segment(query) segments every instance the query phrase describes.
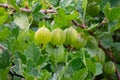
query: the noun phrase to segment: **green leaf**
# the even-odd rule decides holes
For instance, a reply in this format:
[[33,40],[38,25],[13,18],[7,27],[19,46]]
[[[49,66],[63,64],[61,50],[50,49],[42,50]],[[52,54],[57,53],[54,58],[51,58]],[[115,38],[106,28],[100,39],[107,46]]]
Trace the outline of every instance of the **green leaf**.
[[73,72],[72,79],[75,80],[85,80],[86,76],[87,78],[88,73],[88,69],[86,68],[84,68],[80,70],[75,72],[74,74]]
[[16,52],[14,55],[14,57],[20,59],[24,65],[25,63],[26,65],[27,60],[25,55],[19,52]]
[[111,33],[107,32],[103,32],[105,33],[100,33],[102,34],[98,36],[98,37],[100,41],[102,46],[104,46],[104,48],[110,48],[110,47],[113,43],[113,39]]
[[6,51],[2,53],[0,53],[0,69],[7,69],[5,68],[9,67],[10,63],[10,52]]
[[42,6],[39,2],[39,0],[36,2],[35,2],[34,6],[32,8],[32,15],[34,19],[34,20],[39,22],[39,20],[45,17],[44,13],[40,12],[40,10]]
[[18,12],[20,12],[20,8],[19,7],[16,3],[16,0],[11,0],[7,2],[9,3],[9,4],[14,7],[14,9]]
[[0,3],[7,3],[7,0],[0,0]]
[[97,76],[95,75],[99,75],[103,73],[103,69],[102,64],[98,63],[96,63],[96,70],[94,75]]
[[50,74],[47,70],[43,70],[42,72],[41,70],[41,76],[39,80],[49,80],[50,76],[51,78],[51,72]]
[[28,17],[26,15],[22,14],[17,14],[19,15],[15,15],[14,22],[22,29],[26,31],[28,30],[30,25],[29,22]]
[[42,68],[47,65],[47,61],[49,60],[48,55],[41,55],[37,64],[39,66],[41,67],[39,68]]
[[15,73],[19,75],[23,75],[22,71],[23,72],[22,62],[21,59],[17,58],[14,60],[14,64],[16,65],[13,66],[11,70],[15,72]]
[[62,8],[61,7],[58,11],[59,16],[63,18],[66,16],[66,13],[64,9]]
[[[4,26],[0,28],[0,40],[4,40],[8,38],[9,38],[10,34],[11,34],[10,29]],[[8,34],[5,34],[6,33]]]
[[86,48],[91,57],[95,56],[95,55],[98,51],[98,43],[96,39],[94,38],[96,37],[90,36],[89,35],[88,40],[86,47],[88,48]]
[[32,12],[34,13],[38,13],[40,10],[42,6],[39,2],[36,2],[32,8]]
[[86,59],[86,64],[88,68],[90,71],[91,72],[94,74],[95,74],[96,68],[96,64],[91,61],[93,60],[89,59]]
[[120,42],[116,42],[112,44],[112,49],[115,51],[120,52]]
[[68,21],[76,19],[78,16],[78,12],[77,11],[73,11],[71,14],[67,15],[66,16],[66,20]]
[[13,80],[21,80],[21,78],[16,76],[13,76]]
[[84,11],[84,15],[85,17],[87,5],[88,1],[87,0],[83,0],[82,5],[82,7]]
[[65,7],[69,6],[73,1],[74,0],[61,0],[60,2],[60,6]]
[[72,80],[70,77],[64,78],[64,77],[60,80]]
[[37,64],[41,54],[40,55],[40,51],[38,47],[38,46],[33,43],[31,43],[24,52],[23,54],[26,56],[28,62],[29,58],[30,59],[36,64]]
[[[52,48],[54,47],[50,45],[48,45],[46,49],[46,50],[49,54],[50,56],[50,60],[55,64],[59,63],[60,62],[65,62],[67,58],[66,59],[67,55],[65,51],[64,52],[64,47],[65,46],[61,45],[56,48]],[[50,46],[51,46],[51,47],[50,48]]]
[[72,71],[77,71],[81,69],[83,66],[84,65],[81,59],[82,58],[77,58],[75,59],[70,62],[68,71],[72,72],[70,71],[74,72]]
[[93,62],[91,59],[86,59],[86,63],[88,68],[92,73],[94,76],[99,75],[103,73],[102,66],[102,64]]
[[[33,17],[35,21],[39,22],[40,19],[44,19],[45,18],[45,14],[44,14],[40,12],[36,12],[32,14]],[[34,21],[34,23],[35,23],[35,22]]]
[[31,75],[27,75],[25,78],[25,80],[34,80],[34,76]]
[[108,20],[112,21],[113,20],[120,19],[120,7],[116,7],[112,8],[111,9],[110,4],[108,4],[104,7],[104,11],[105,15],[108,19]]
[[113,55],[117,63],[120,63],[120,42],[116,42],[112,44],[112,49],[111,47],[113,54]]
[[9,69],[11,68],[7,67],[6,69],[0,69],[0,80],[7,80],[7,76],[9,72]]
[[4,24],[7,19],[8,19],[8,15],[4,8],[0,8],[0,25]]
[[58,6],[59,0],[48,0],[48,2],[52,4],[54,6]]
[[[71,20],[77,19],[78,15],[78,13],[79,12],[75,11],[70,12],[72,13],[66,14],[66,12],[63,8],[59,8],[61,9],[58,9],[58,14],[60,15],[55,15],[54,18],[54,23],[53,28],[59,27],[58,26],[62,28],[63,28],[69,25]],[[58,25],[62,25],[60,26]]]
[[[116,24],[112,25],[112,27],[110,28],[110,32],[113,32],[119,29],[120,29],[120,20],[116,22],[114,23]],[[110,23],[110,25],[111,25],[111,24]]]
[[25,67],[24,66],[24,71],[23,71],[25,78],[26,76],[27,75],[36,76],[36,77],[40,76],[40,75],[37,69],[36,70],[36,65],[34,63],[30,58],[28,62],[27,60]]

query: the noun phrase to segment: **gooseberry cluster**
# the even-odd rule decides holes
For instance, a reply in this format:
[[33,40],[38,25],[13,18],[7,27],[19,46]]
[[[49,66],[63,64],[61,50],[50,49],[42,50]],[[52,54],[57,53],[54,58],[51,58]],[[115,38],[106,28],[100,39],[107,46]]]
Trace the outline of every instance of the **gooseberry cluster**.
[[59,45],[57,46],[65,44],[63,45],[70,45],[77,49],[78,49],[85,46],[87,42],[87,40],[86,36],[82,33],[78,33],[77,30],[72,27],[67,28],[64,30],[60,28],[57,28],[51,31],[47,28],[46,27],[42,27],[38,29],[35,34],[35,41],[40,44],[44,44],[51,43],[53,45]]
[[[53,29],[51,32],[48,28],[44,27],[42,27],[38,29],[35,34],[35,41],[39,44],[44,44],[42,45],[46,44],[45,45],[49,43],[53,44],[51,45],[59,46],[57,50],[56,48],[52,50],[56,53],[51,53],[50,58],[51,61],[56,61],[55,63],[61,62],[65,62],[65,55],[64,50],[62,46],[65,45],[69,45],[76,49],[79,49],[83,47],[87,44],[87,40],[86,36],[83,32],[79,33],[81,32],[77,32],[77,30],[72,27],[67,28],[63,30],[64,29],[59,28]],[[112,74],[115,73],[115,66],[113,62],[105,62],[105,54],[103,50],[99,48],[98,50],[98,54],[97,52],[95,56],[95,61],[96,61],[102,64],[104,69],[104,72],[108,74]],[[57,54],[58,53],[60,54]],[[54,59],[56,60],[53,60]]]

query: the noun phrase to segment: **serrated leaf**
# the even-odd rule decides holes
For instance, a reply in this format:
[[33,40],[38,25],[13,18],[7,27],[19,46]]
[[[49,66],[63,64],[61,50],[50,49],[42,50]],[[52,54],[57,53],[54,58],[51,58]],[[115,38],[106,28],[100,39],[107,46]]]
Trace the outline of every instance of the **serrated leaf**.
[[96,66],[96,64],[91,61],[93,60],[89,59],[86,59],[86,63],[89,70],[94,74],[95,74]]
[[88,68],[92,73],[94,76],[99,75],[103,73],[102,66],[102,64],[93,62],[91,59],[86,59],[86,63]]
[[[1,28],[0,31],[0,40],[2,40],[7,39],[10,35],[11,33],[9,28],[5,27],[3,28]],[[8,34],[5,34],[6,33]]]
[[8,15],[4,8],[0,8],[0,24],[1,26],[4,22],[5,24],[5,22],[8,18]]
[[112,44],[112,49],[115,51],[120,52],[120,42],[116,42]]
[[65,78],[60,79],[62,80],[73,80],[69,77]]
[[0,69],[7,69],[5,68],[9,67],[10,63],[10,53],[8,51],[4,51],[6,52],[0,53]]
[[103,73],[103,69],[102,64],[98,63],[96,63],[96,70],[94,75],[97,76],[95,75],[99,75]]
[[[60,15],[55,15],[54,18],[54,23],[53,28],[59,27],[58,26],[62,28],[64,28],[69,25],[70,21],[76,19],[78,16],[78,12],[76,11],[71,12],[70,14],[66,14],[66,11],[62,8],[61,7],[58,11],[58,14]],[[62,26],[59,26],[60,24]]]
[[80,70],[75,72],[75,74],[74,72],[72,76],[73,78],[71,79],[76,80],[85,80],[86,76],[87,78],[88,73],[88,69],[86,68],[82,68],[84,69],[80,69]]
[[7,80],[7,76],[9,72],[9,69],[11,68],[7,67],[6,69],[0,69],[0,80]]
[[27,59],[26,61],[26,56],[24,54],[17,52],[14,54],[14,57],[20,59],[24,65],[25,63],[26,65]]
[[69,71],[73,70],[71,71],[77,71],[82,68],[84,64],[83,63],[81,59],[82,58],[77,58],[73,60],[72,60],[69,65],[70,65],[69,68],[68,72]]
[[42,57],[41,55],[37,64],[39,66],[41,67],[39,68],[42,68],[47,65],[47,61],[49,60],[48,55],[42,55]]
[[31,43],[24,52],[23,54],[25,55],[27,60],[31,59],[35,64],[37,64],[40,57],[40,51],[38,47],[38,46],[33,43]]
[[42,6],[43,5],[39,4],[39,2],[36,2],[32,8],[32,12],[34,13],[38,13]]
[[25,80],[34,80],[34,76],[31,75],[27,75],[25,78]]
[[111,9],[110,4],[108,4],[104,7],[104,11],[105,15],[108,19],[108,20],[112,21],[113,20],[120,19],[120,7],[116,7],[112,8]]
[[[112,54],[114,57],[116,61],[116,63],[120,64],[120,43],[118,42],[115,43],[113,44],[111,49],[112,49],[113,54]],[[120,68],[120,67],[119,67]],[[120,70],[120,69],[119,70]]]
[[27,16],[23,14],[18,14],[20,15],[16,15],[14,19],[14,21],[20,28],[24,30],[28,30],[30,25],[29,22],[29,21]]
[[61,7],[58,11],[59,16],[63,18],[66,16],[66,13],[64,9],[62,8]]
[[110,48],[110,47],[113,43],[113,39],[111,33],[107,32],[106,32],[102,33],[102,34],[97,37],[99,37],[99,41],[100,41],[102,46],[104,46],[104,48]]
[[34,64],[34,63],[30,58],[28,62],[27,60],[26,67],[24,69],[24,76],[29,75],[38,77],[36,76],[40,76],[40,74],[39,74],[37,69],[36,68],[36,64]]
[[19,32],[19,28],[17,27],[13,29],[12,30],[12,36],[13,36],[17,39]]
[[69,6],[72,2],[74,0],[61,0],[60,2],[60,6],[64,7]]
[[55,64],[59,62],[65,62],[66,60],[66,56],[67,56],[65,52],[64,53],[64,49],[63,45],[58,46],[57,48],[53,48],[53,46],[49,45],[46,47],[46,51],[49,53],[50,59],[50,60],[54,62]]
[[13,80],[21,80],[21,78],[16,76],[13,76]]
[[119,29],[120,29],[120,20],[114,24],[110,29],[110,32],[113,32]]
[[66,20],[70,20],[68,21],[76,19],[78,15],[78,12],[74,11],[70,14],[68,15],[66,15]]
[[43,70],[42,72],[41,70],[41,76],[39,80],[49,80],[50,76],[51,78],[51,72],[50,74],[47,70]]
[[16,4],[16,0],[9,0],[11,1],[8,0],[8,2],[10,5],[10,6],[14,7],[14,9],[18,12],[20,12],[20,7]]
[[59,1],[60,0],[49,0],[47,1],[53,5],[53,6],[57,6]]
[[23,75],[22,70],[23,72],[22,63],[21,59],[18,58],[14,60],[14,64],[16,64],[10,69],[13,71],[17,74],[19,75]]
[[33,17],[35,21],[39,22],[39,20],[45,18],[45,14],[44,14],[40,12],[36,12],[32,14]]

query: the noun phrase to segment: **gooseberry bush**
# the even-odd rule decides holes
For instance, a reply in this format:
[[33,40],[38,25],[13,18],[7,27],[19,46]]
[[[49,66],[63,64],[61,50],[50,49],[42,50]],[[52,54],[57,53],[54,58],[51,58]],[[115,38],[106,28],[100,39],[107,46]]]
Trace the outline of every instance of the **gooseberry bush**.
[[120,80],[120,0],[0,0],[0,80]]

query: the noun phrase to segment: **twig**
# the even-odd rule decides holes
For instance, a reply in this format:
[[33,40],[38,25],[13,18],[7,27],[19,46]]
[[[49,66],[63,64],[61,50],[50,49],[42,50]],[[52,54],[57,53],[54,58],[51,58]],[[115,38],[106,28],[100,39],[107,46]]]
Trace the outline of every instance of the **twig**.
[[[49,9],[47,10],[41,10],[38,12],[46,13],[44,14],[51,13],[57,13],[57,11],[53,9]],[[73,24],[78,27],[85,28],[86,28],[85,24],[79,24],[77,21],[73,20],[72,19]],[[15,12],[17,11],[12,7],[8,7],[10,6],[7,4],[0,4],[0,7],[2,7],[6,8],[11,9]],[[23,12],[29,12],[27,13],[33,12],[29,9],[25,8],[20,8],[20,11]]]
[[[49,13],[57,13],[57,11],[53,9],[49,9],[47,10],[41,10],[38,12],[46,13],[44,14]],[[7,4],[0,4],[0,7],[8,8],[9,9],[13,9],[11,10],[16,11],[13,7],[9,7],[9,5]],[[20,11],[23,12],[33,12],[29,9],[23,8],[20,8]]]
[[112,54],[112,52],[106,49],[102,46],[100,42],[99,41],[99,46],[108,56],[109,54],[109,56],[112,60],[113,61],[115,62],[115,60]]
[[1,49],[3,53],[5,49],[1,44],[0,44],[0,51]]
[[75,26],[83,28],[86,28],[85,24],[79,24],[77,21],[73,20],[72,21],[72,22]]
[[107,18],[105,17],[102,22],[98,25],[98,27],[102,26],[108,22]]
[[[99,47],[109,56],[114,63],[116,63],[116,62],[113,55],[112,56],[112,52],[107,49],[104,48],[101,44],[102,43],[99,43]],[[116,66],[115,64],[116,70],[116,75],[118,79],[119,80],[120,80],[120,73],[117,67]]]

